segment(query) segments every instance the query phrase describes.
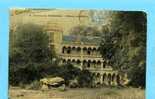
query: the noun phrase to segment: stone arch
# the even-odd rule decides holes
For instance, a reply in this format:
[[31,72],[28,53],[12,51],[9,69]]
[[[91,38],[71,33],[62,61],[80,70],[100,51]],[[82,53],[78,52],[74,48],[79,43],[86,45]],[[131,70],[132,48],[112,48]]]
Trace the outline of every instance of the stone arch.
[[97,50],[95,46],[92,50],[95,51]]
[[71,49],[70,45],[67,49],[67,54],[70,54],[71,53]]
[[116,79],[117,84],[120,84],[120,76],[121,75],[117,74]]
[[62,51],[62,53],[65,53],[66,49],[67,49],[66,46],[63,46]]
[[73,58],[72,63],[75,63],[75,59],[74,60]]
[[84,68],[86,67],[87,63],[87,61],[85,60],[83,60],[83,64]]
[[75,45],[74,47],[73,45],[72,49],[76,49]]
[[90,55],[92,50],[92,48],[90,46],[87,50],[87,54]]
[[96,60],[94,60],[92,61],[94,68],[96,68]]
[[87,47],[84,47],[83,50],[87,50]]
[[103,75],[103,81],[105,81],[107,76],[105,72]]
[[78,52],[82,50],[81,49],[80,47],[77,47],[77,50]]
[[115,79],[116,74],[114,72],[112,75],[112,81],[116,80]]
[[100,80],[101,74],[99,73],[96,74],[97,80],[97,85],[101,84],[100,83]]
[[93,63],[96,63],[96,60],[93,60]]
[[100,59],[99,61],[98,59],[97,64],[99,64],[100,66],[101,62]]
[[72,50],[75,50],[77,48],[74,46],[73,45]]
[[104,60],[103,64],[103,68],[106,68],[106,62]]
[[87,50],[87,48],[85,46],[83,49],[83,53],[86,54]]
[[97,73],[96,76],[99,77],[100,77],[100,73]]
[[101,61],[99,59],[97,62],[97,67],[101,67]]
[[87,62],[87,60],[83,60],[83,64],[85,62]]
[[64,60],[61,62],[66,63],[67,62],[66,59],[62,59]]
[[76,63],[79,64],[82,62],[78,59]]
[[92,50],[93,54],[96,55],[97,53],[97,49],[94,47]]
[[87,67],[90,68],[91,64],[91,60],[88,60],[88,62]]
[[71,63],[71,59],[69,59],[68,58],[67,63]]
[[111,74],[109,72],[108,77],[108,84],[111,85]]

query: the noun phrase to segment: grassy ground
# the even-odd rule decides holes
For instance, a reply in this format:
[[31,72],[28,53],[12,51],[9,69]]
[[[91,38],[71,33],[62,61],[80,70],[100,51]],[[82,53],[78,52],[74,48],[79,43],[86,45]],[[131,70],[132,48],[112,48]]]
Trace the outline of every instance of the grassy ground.
[[10,99],[145,99],[145,91],[141,89],[131,88],[125,88],[121,89],[115,88],[96,88],[91,89],[87,88],[73,89],[67,89],[66,91],[54,90],[55,89],[43,91],[39,90],[28,90],[17,88],[11,88],[10,87],[9,92]]

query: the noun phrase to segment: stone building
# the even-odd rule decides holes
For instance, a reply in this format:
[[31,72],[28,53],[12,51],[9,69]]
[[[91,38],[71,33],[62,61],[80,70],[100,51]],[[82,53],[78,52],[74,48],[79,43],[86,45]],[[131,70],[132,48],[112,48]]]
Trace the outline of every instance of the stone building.
[[[96,84],[113,85],[117,85],[119,84],[121,80],[121,76],[119,75],[118,71],[114,70],[113,69],[112,67],[107,65],[106,62],[107,61],[103,59],[99,51],[99,46],[101,39],[100,37],[96,37],[86,36],[88,37],[80,36],[73,36],[75,35],[66,36],[60,35],[63,36],[58,38],[62,38],[61,44],[59,46],[58,44],[60,51],[56,53],[59,53],[59,57],[61,58],[61,61],[63,64],[70,63],[79,68],[82,70],[88,70],[91,72],[92,72],[94,79],[94,83]],[[58,45],[54,45],[52,46],[56,46]]]

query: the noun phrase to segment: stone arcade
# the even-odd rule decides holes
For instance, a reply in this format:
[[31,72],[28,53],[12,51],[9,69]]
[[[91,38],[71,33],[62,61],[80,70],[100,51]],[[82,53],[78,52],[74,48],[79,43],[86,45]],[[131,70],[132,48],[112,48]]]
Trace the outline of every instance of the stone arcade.
[[99,51],[99,47],[100,39],[99,37],[89,37],[67,36],[63,36],[63,38],[61,46],[61,52],[60,56],[62,60],[63,65],[64,64],[68,63],[72,63],[74,66],[78,67],[83,70],[85,69],[88,70],[93,73],[94,81],[95,84],[114,85],[118,85],[120,82],[121,77],[117,71],[113,70],[111,66],[107,66],[106,64],[106,60],[103,59]]

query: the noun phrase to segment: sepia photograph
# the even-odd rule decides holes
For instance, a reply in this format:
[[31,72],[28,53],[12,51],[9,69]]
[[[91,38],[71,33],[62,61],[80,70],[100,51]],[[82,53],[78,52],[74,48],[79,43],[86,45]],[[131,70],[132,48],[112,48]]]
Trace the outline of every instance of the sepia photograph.
[[9,14],[9,53],[9,91],[8,93],[9,99],[145,99],[146,81],[146,48],[147,26],[147,14],[142,11],[124,11],[97,9],[63,9],[23,8],[11,8]]

